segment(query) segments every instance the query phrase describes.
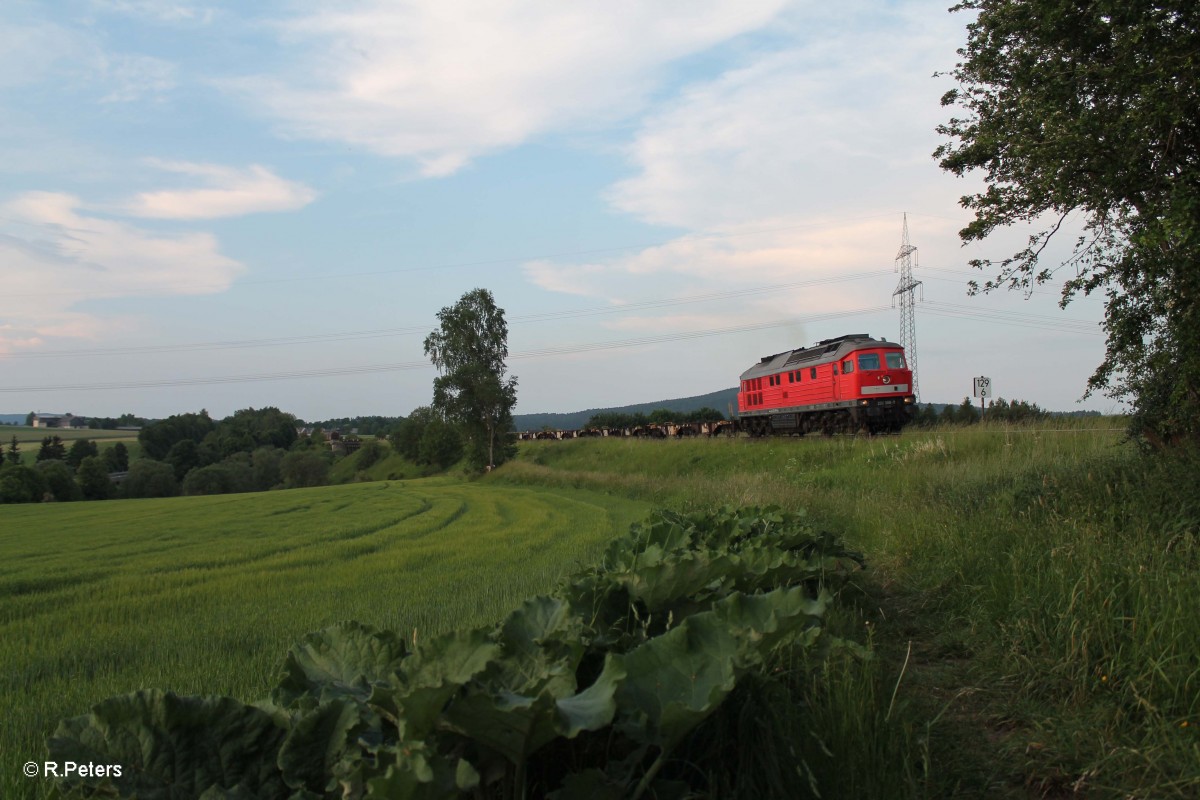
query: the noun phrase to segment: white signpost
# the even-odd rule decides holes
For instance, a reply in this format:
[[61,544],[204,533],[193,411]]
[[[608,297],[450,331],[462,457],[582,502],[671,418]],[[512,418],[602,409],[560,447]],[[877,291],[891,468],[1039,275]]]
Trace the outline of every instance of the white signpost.
[[981,402],[981,419],[985,412],[985,405],[986,399],[992,396],[993,392],[990,378],[984,376],[974,377],[974,396],[979,397]]

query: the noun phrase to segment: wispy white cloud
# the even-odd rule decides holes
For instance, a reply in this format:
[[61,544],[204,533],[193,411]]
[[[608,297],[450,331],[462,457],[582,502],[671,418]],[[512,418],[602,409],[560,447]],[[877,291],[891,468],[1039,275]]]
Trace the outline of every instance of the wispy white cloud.
[[207,233],[162,234],[85,213],[78,197],[62,193],[30,192],[0,205],[0,262],[5,265],[5,292],[0,298],[0,352],[36,346],[53,337],[90,339],[121,325],[120,321],[75,309],[81,302],[124,297],[209,294],[226,290],[244,266],[220,253],[215,237]]
[[0,62],[0,88],[27,85],[45,79],[58,64],[75,57],[81,52],[89,49],[86,39],[79,34],[51,22],[22,23],[0,17]]
[[842,209],[900,209],[929,199],[916,193],[939,187],[937,168],[930,155],[937,143],[935,128],[940,120],[939,98],[946,87],[930,75],[946,65],[961,35],[957,20],[934,18],[911,9],[880,10],[877,3],[848,3],[837,7],[837,18],[823,16],[811,7],[797,13],[793,46],[759,57],[708,82],[694,85],[643,123],[626,150],[635,173],[614,185],[607,196],[615,207],[652,223],[700,229],[783,214],[827,214]]
[[[754,53],[715,78],[691,84],[641,123],[625,150],[633,173],[612,185],[606,195],[612,207],[649,223],[697,231],[629,256],[586,265],[543,263],[526,266],[525,277],[544,289],[611,298],[614,287],[671,276],[676,285],[702,291],[835,278],[861,272],[891,269],[899,243],[902,210],[946,213],[951,219],[923,222],[925,234],[953,242],[955,201],[962,188],[940,174],[932,159],[941,85],[930,77],[953,53],[961,34],[957,20],[932,19],[924,11],[900,7],[882,11],[876,3],[850,2],[833,9],[817,4],[799,4],[786,13],[777,49]],[[862,284],[830,283],[737,301],[747,316],[843,310],[890,303],[888,279],[882,278],[865,295]]]
[[89,93],[100,103],[130,102],[147,98],[160,98],[176,86],[176,66],[168,60],[138,53],[115,50],[86,27],[75,27],[50,19],[14,20],[5,18],[4,11],[0,9],[0,88],[30,87],[40,84],[53,84],[55,88],[74,87]]
[[116,55],[104,59],[104,69],[105,81],[110,87],[109,93],[101,98],[102,103],[134,102],[147,97],[161,97],[176,87],[175,65],[162,59],[141,55]]
[[281,178],[263,166],[252,165],[242,170],[213,164],[152,160],[151,164],[164,171],[192,177],[207,186],[203,188],[166,190],[140,193],[121,207],[124,212],[134,217],[183,220],[209,219],[259,213],[297,210],[311,203],[317,196],[316,191],[303,184]]
[[119,13],[165,23],[192,23],[209,24],[214,17],[216,11],[208,4],[191,2],[184,0],[91,0],[91,5],[98,10],[111,13]]
[[295,46],[298,57],[292,70],[233,84],[278,119],[283,131],[293,136],[351,143],[378,154],[414,159],[424,176],[448,175],[481,154],[518,144],[541,133],[617,119],[639,107],[656,84],[664,65],[766,24],[788,0],[749,0],[737,4],[714,0],[676,0],[654,3],[614,0],[548,4],[531,0],[504,3],[396,2],[372,0],[336,6],[311,3],[313,11],[282,26],[284,41]]
[[[523,265],[525,278],[542,289],[604,299],[618,306],[632,289],[640,296],[677,297],[719,295],[711,307],[719,310],[720,324],[734,324],[771,318],[783,319],[836,311],[847,311],[890,304],[893,261],[900,242],[899,214],[886,214],[857,219],[783,217],[730,226],[714,234],[683,236],[626,257],[588,264],[557,264],[544,260]],[[621,325],[654,329],[661,328],[662,312],[629,315]],[[783,289],[759,292],[755,289],[782,285]],[[950,222],[938,226],[948,229]]]

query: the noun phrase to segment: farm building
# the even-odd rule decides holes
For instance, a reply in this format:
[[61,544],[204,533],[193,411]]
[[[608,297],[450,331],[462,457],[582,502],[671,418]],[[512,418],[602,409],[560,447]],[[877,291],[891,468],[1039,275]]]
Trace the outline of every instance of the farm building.
[[64,415],[46,414],[40,414],[34,413],[32,416],[32,426],[39,428],[83,428],[88,426],[88,420],[84,417],[77,417],[69,413]]

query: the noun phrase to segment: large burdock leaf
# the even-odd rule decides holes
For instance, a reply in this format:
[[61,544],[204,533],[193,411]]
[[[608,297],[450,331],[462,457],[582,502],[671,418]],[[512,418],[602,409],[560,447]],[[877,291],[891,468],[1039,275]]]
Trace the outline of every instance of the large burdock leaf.
[[588,689],[571,696],[559,699],[556,704],[557,717],[556,728],[559,734],[572,739],[584,730],[593,731],[601,729],[613,721],[616,711],[616,690],[626,675],[625,665],[619,660],[611,655],[606,658],[602,672]]
[[552,684],[536,695],[522,695],[503,689],[495,690],[482,686],[450,705],[444,716],[444,726],[499,753],[519,769],[533,753],[557,737],[574,738],[581,732],[598,730],[612,723],[616,710],[615,691],[625,674],[623,664],[609,657],[596,681],[584,691],[557,696],[549,689],[562,688],[563,684]]
[[735,594],[713,605],[713,610],[690,616],[677,627],[618,657],[628,673],[615,692],[622,719],[620,727],[633,740],[661,746],[665,750],[671,750],[687,733],[714,710],[748,669],[758,665],[771,650],[786,642],[812,643],[821,630],[815,626],[830,600],[827,594],[812,600],[802,586],[751,596]]
[[502,647],[493,641],[485,628],[448,633],[425,643],[402,665],[398,686],[393,690],[382,690],[372,695],[371,702],[398,720],[400,739],[410,742],[425,738],[433,732],[438,719],[450,699],[460,692],[462,687],[489,667],[501,655]]
[[637,570],[617,577],[618,582],[625,586],[631,598],[642,601],[650,612],[655,613],[680,610],[695,605],[696,600],[714,594],[722,596],[734,587],[730,576],[735,568],[729,555],[704,552],[689,552],[661,562],[639,566]]
[[714,605],[713,613],[720,623],[739,643],[736,659],[739,667],[744,668],[760,664],[767,654],[786,641],[794,643],[798,631],[811,632],[814,636],[820,633],[819,622],[833,599],[829,593],[823,592],[816,598],[811,598],[803,585],[756,595],[734,594]]
[[281,707],[310,706],[334,698],[348,696],[363,701],[369,697],[374,683],[389,680],[409,653],[404,640],[391,631],[379,631],[370,626],[355,622],[345,622],[310,634],[290,650],[284,662],[278,687],[271,698]]
[[626,678],[617,688],[616,697],[623,719],[619,726],[632,740],[661,746],[665,750],[670,750],[696,725],[711,713],[736,684],[738,672],[734,664],[739,642],[724,629],[711,611],[691,616],[679,626],[646,642],[620,658],[626,670]]
[[349,755],[354,761],[357,735],[369,726],[364,717],[365,707],[349,698],[334,699],[300,715],[293,725],[281,747],[277,761],[286,782],[295,789],[305,788],[318,794],[330,790],[335,768]]
[[584,649],[579,640],[582,623],[568,602],[562,598],[546,596],[537,596],[526,600],[504,620],[499,631],[499,641],[503,644],[505,658],[527,659],[533,657],[541,660],[562,658],[579,659]]
[[121,765],[120,777],[65,780],[59,786],[69,793],[99,787],[107,782],[123,796],[149,800],[181,800],[200,797],[248,797],[283,800],[292,794],[276,765],[276,756],[286,732],[276,718],[264,711],[231,698],[213,697],[182,697],[155,689],[111,698],[95,706],[89,714],[62,721],[49,742],[49,757],[53,761]]
[[397,750],[383,775],[370,779],[367,783],[367,797],[388,800],[446,800],[463,797],[465,793],[479,786],[480,776],[471,764],[464,759],[445,756],[432,751],[421,742]]
[[533,697],[502,691],[495,695],[478,691],[456,702],[446,711],[444,723],[449,729],[480,743],[499,753],[508,761],[519,768],[524,764],[529,755],[555,737],[555,698],[547,692]]
[[501,624],[494,637],[501,648],[501,656],[491,664],[486,674],[480,676],[479,682],[497,692],[506,691],[516,694],[534,696],[547,692],[556,698],[573,694],[576,688],[575,672],[584,652],[582,620],[574,612],[567,600],[545,596],[529,598]]

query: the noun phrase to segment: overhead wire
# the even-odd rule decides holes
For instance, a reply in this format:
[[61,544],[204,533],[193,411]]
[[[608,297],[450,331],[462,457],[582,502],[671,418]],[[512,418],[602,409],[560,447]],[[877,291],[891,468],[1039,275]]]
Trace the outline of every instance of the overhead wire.
[[[13,358],[28,359],[65,357],[126,355],[265,347],[422,334],[429,332],[429,325],[359,331],[350,331],[245,340],[235,340],[162,345],[148,345],[120,348],[83,349],[7,354]],[[891,270],[878,270],[847,275],[820,278],[803,281],[696,295],[580,309],[568,309],[509,317],[509,324],[525,324],[633,312],[720,300],[863,279],[891,273]]]
[[[24,393],[44,391],[98,391],[116,389],[155,388],[331,377],[430,368],[428,361],[420,361],[240,375],[36,386],[0,387],[0,393]],[[6,354],[8,358],[120,355],[143,355],[156,353],[305,344],[421,333],[427,331],[427,326],[412,327],[229,341],[103,349]],[[844,310],[804,317],[617,340],[544,348],[509,354],[509,359],[532,359],[628,348],[795,325],[854,315],[878,313],[889,310],[888,306]],[[524,324],[582,317],[643,311],[880,276],[893,272],[888,269],[797,282],[591,308],[562,310],[511,317],[512,324]],[[979,308],[935,301],[923,301],[920,307],[928,314],[1068,333],[1102,335],[1098,323],[1028,313]]]
[[[0,393],[19,393],[59,391],[98,391],[120,389],[156,388],[329,377],[432,368],[428,361],[353,366],[245,375],[167,379],[144,381],[86,383],[31,387],[16,387],[0,386]],[[890,311],[889,305],[869,308],[844,310],[798,318],[740,325],[618,340],[552,347],[508,354],[508,360],[531,359],[587,353],[605,350],[622,349],[781,327],[785,327],[843,317]]]
[[[199,342],[163,345],[144,345],[131,347],[80,349],[6,354],[7,359],[29,359],[75,357],[93,357],[234,349],[245,349],[393,337],[428,333],[428,325],[414,326],[254,339]],[[509,323],[515,325],[625,313],[721,300],[855,280],[891,274],[894,270],[884,269],[852,274],[703,294],[644,301],[615,305],[577,309],[568,309],[509,317]],[[971,308],[970,314],[1005,315],[1022,316],[1021,312],[1006,312]],[[1052,324],[1059,326],[1076,322],[1055,317]],[[922,270],[936,269],[940,271],[965,274],[960,271],[942,268],[921,267]],[[930,279],[950,281],[936,276],[923,276]],[[935,312],[945,316],[953,316],[949,311]],[[932,301],[925,301],[921,304],[927,308]]]

